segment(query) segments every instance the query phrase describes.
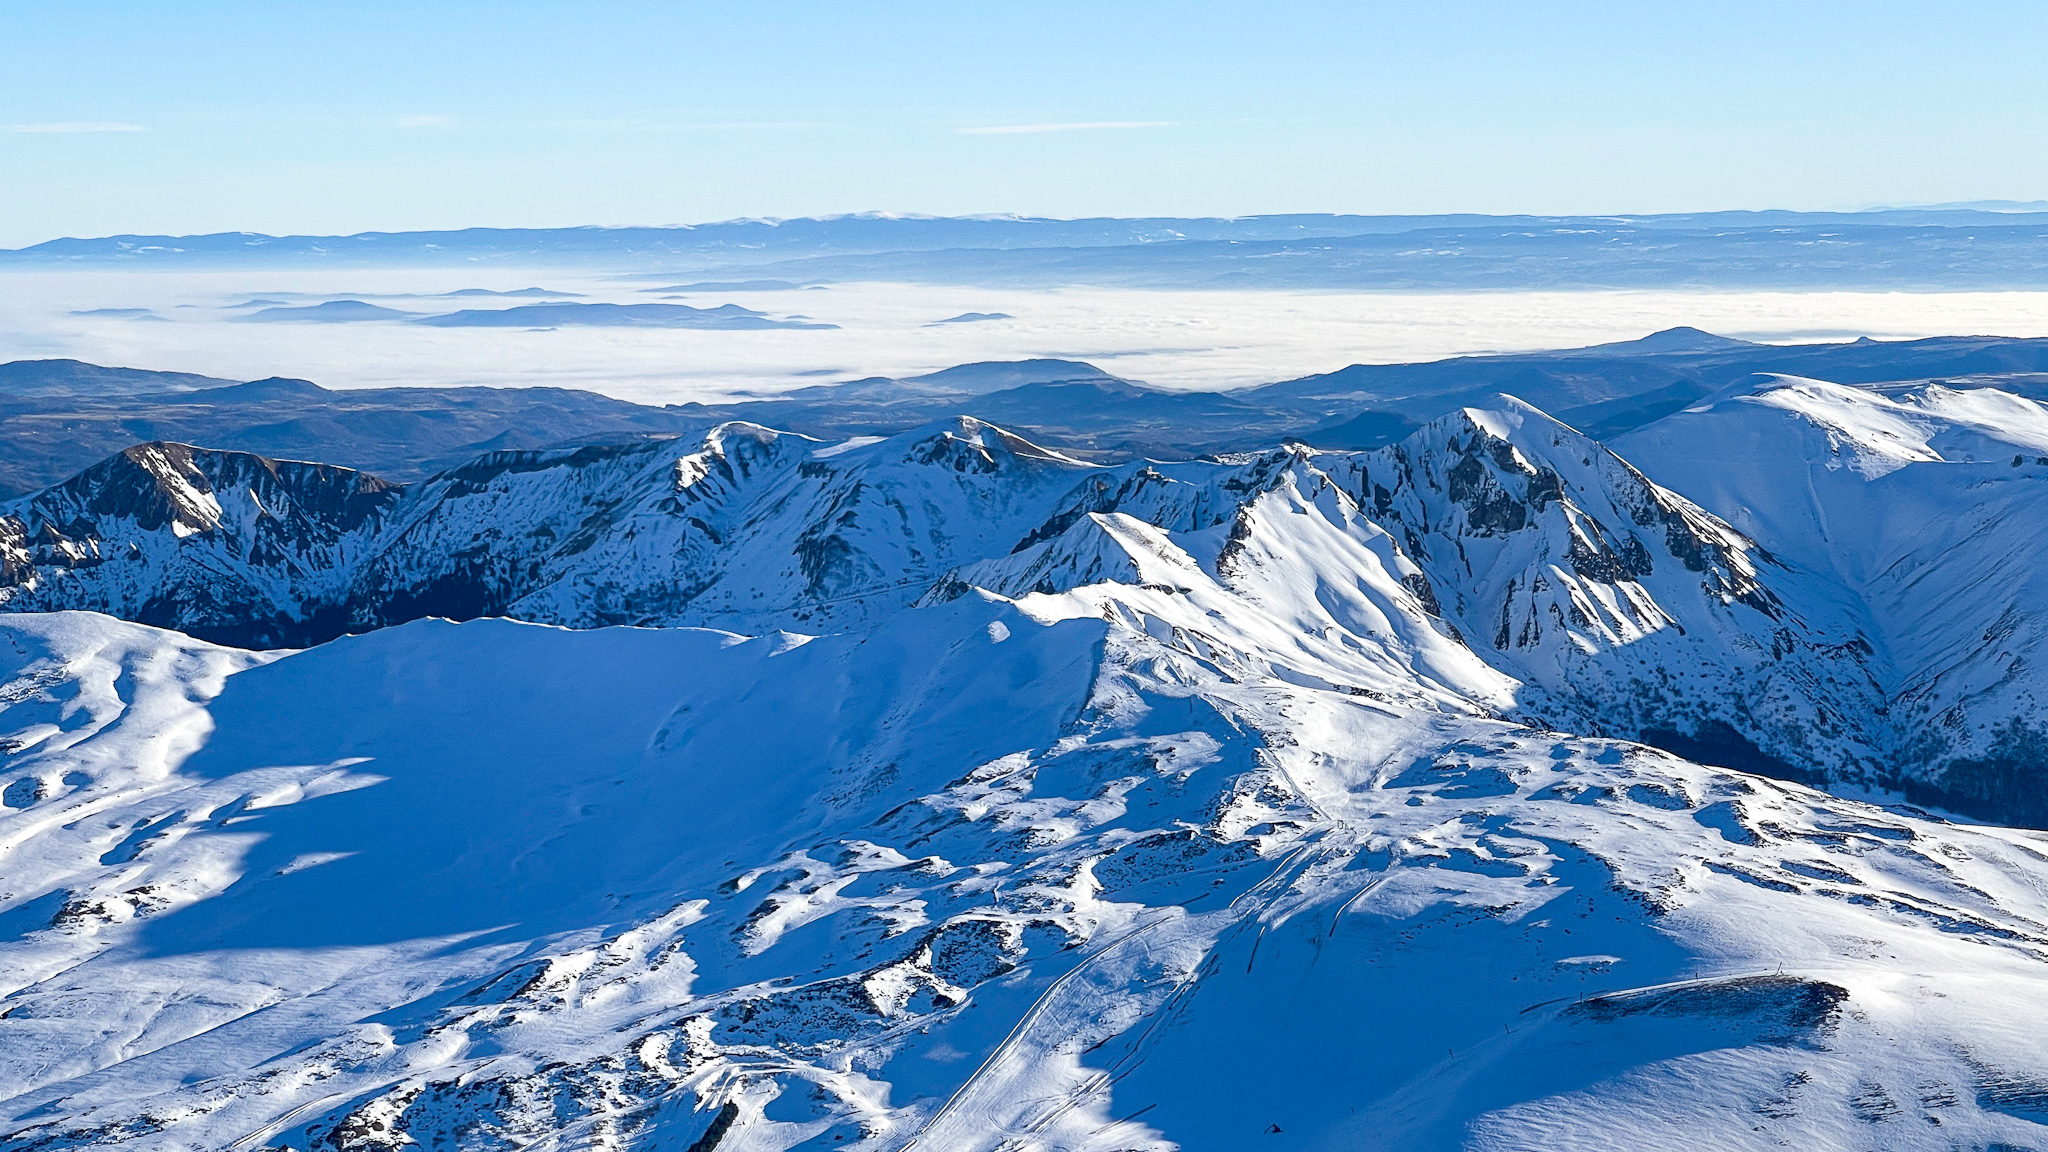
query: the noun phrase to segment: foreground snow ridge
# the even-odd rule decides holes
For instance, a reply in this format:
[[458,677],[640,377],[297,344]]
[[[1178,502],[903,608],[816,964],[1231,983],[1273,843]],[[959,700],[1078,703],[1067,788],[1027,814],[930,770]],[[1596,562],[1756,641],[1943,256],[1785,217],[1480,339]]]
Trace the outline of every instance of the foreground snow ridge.
[[16,744],[5,828],[13,900],[0,1050],[10,1148],[690,1147],[715,1129],[734,1147],[1232,1148],[1268,1132],[1307,1147],[1829,1147],[1881,1136],[1893,1147],[2022,1146],[2041,1137],[2040,1036],[2048,1025],[2048,846],[2037,833],[1952,826],[1611,741],[1568,738],[1452,711],[1219,670],[1218,652],[1110,584],[1011,603],[978,594],[900,617],[864,636],[742,638],[698,629],[570,631],[505,622],[419,622],[273,659],[88,614],[10,619]]
[[[1636,738],[1745,753],[1841,786],[1884,785],[1908,745],[1884,708],[1898,699],[2022,714],[2028,675],[1914,678],[1910,654],[1967,623],[1882,617],[1885,565],[1847,571],[1734,526],[1751,493],[1697,488],[1724,520],[1535,410],[1508,402],[1459,412],[1376,454],[1289,449],[1210,462],[1094,468],[972,420],[840,449],[750,426],[725,426],[702,444],[498,455],[402,492],[344,471],[158,446],[18,505],[7,574],[18,608],[99,607],[0,615],[0,1147],[183,1149],[1485,1149],[2048,1148],[2048,834],[1965,824],[1678,757]],[[1799,499],[1851,500],[1911,469],[1961,468],[1949,504],[2012,517],[2016,466],[1930,420],[2005,421],[1996,399],[1885,399],[1924,432],[1884,468],[1830,468]],[[362,613],[387,626],[296,651],[249,652],[136,622],[209,573],[298,625]],[[1893,425],[1801,382],[1701,405],[1848,452]],[[434,595],[544,621],[413,619]],[[1916,778],[1935,788],[1946,760],[1924,750]]]

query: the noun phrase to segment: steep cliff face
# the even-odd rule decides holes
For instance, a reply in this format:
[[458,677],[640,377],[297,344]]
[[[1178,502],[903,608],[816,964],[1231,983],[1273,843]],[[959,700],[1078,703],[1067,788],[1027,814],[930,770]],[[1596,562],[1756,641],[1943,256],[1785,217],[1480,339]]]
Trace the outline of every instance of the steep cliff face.
[[1826,590],[1794,573],[1765,548],[1682,496],[1660,487],[1608,449],[1526,405],[1505,398],[1492,409],[1466,409],[1431,424],[1402,444],[1342,459],[1346,485],[1421,565],[1446,615],[1489,661],[1542,692],[1527,701],[1532,714],[1560,727],[1627,736],[1759,770],[1810,773],[1808,779],[1858,779],[1869,773],[1884,703],[1869,668],[1870,644],[1859,619]]
[[63,484],[8,506],[0,518],[0,595],[11,612],[82,608],[255,647],[300,642],[336,632],[348,585],[403,489],[353,470],[152,442],[130,448]]

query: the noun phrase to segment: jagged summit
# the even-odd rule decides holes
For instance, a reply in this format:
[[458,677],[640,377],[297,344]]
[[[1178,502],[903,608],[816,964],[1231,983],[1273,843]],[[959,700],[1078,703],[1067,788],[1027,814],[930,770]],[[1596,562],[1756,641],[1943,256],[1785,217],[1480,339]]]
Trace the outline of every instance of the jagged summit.
[[[514,615],[569,624],[725,622],[766,612],[791,623],[856,622],[885,604],[906,604],[950,565],[1012,544],[1039,516],[1035,503],[1092,467],[974,418],[960,417],[844,451],[821,454],[821,441],[744,422],[720,424],[698,438],[491,452],[406,488],[346,470],[168,445],[144,445],[7,509],[8,608],[88,607],[244,644],[301,644],[427,615]],[[296,559],[280,567],[262,563],[282,550]]]
[[80,527],[89,532],[96,517],[131,520],[148,532],[169,526],[182,536],[218,527],[224,514],[221,498],[240,489],[254,499],[260,515],[268,517],[307,517],[312,529],[345,532],[357,528],[402,491],[402,486],[354,470],[325,464],[273,459],[251,453],[208,449],[175,442],[154,441],[131,447],[59,486],[18,506],[42,526]]

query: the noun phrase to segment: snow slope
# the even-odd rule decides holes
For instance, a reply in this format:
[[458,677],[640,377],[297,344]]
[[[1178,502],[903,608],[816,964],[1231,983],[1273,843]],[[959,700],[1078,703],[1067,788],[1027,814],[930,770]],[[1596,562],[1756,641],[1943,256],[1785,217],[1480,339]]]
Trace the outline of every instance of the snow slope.
[[819,637],[422,621],[294,654],[254,656],[90,614],[10,616],[6,726],[18,732],[5,817],[9,934],[0,949],[0,1111],[9,1148],[1274,1148],[2028,1147],[2048,1138],[2048,1090],[2039,1038],[2048,1026],[2048,837],[1963,827],[1680,760],[1638,745],[1554,735],[1419,701],[1391,702],[1263,671],[1168,622],[1177,594],[1097,583],[1011,602],[981,592],[898,615],[866,634]]
[[1876,742],[1889,769],[1875,780],[1921,798],[2035,824],[2048,818],[2048,783],[2038,770],[2048,746],[2041,724],[2048,693],[2037,680],[2048,623],[2042,530],[2048,517],[2048,412],[2035,402],[1991,389],[1957,390],[1932,383],[1880,392],[1779,376],[1722,394],[1622,438],[1617,448],[1644,463],[1659,480],[1691,496],[1767,546],[1811,589],[1834,589],[1861,619],[1859,629],[1873,649],[1868,664],[1889,707]]

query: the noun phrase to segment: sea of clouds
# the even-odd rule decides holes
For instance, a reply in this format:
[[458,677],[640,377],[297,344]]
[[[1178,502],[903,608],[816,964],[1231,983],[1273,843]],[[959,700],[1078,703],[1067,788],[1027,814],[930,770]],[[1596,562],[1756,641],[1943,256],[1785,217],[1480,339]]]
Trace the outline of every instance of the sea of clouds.
[[[0,361],[62,357],[109,365],[194,372],[235,379],[293,375],[336,388],[406,385],[566,385],[649,403],[709,400],[871,375],[907,376],[969,361],[1049,356],[1091,361],[1122,376],[1169,388],[1223,389],[1297,377],[1354,363],[1416,361],[1470,353],[1579,346],[1634,338],[1675,324],[1777,343],[1978,334],[2048,337],[2048,292],[1809,292],[1558,291],[1437,294],[1106,289],[996,289],[889,283],[844,283],[799,290],[692,293],[671,301],[704,308],[733,302],[778,317],[798,315],[839,327],[820,330],[717,331],[564,327],[545,330],[436,328],[397,322],[253,324],[227,306],[258,297],[304,304],[345,296],[423,314],[530,302],[498,298],[433,299],[433,294],[472,288],[511,290],[535,286],[579,294],[582,301],[658,302],[657,280],[494,267],[490,269],[178,272],[71,271],[0,273]],[[1011,319],[935,324],[966,312],[1006,313]],[[104,309],[147,309],[149,317],[83,314]]]

